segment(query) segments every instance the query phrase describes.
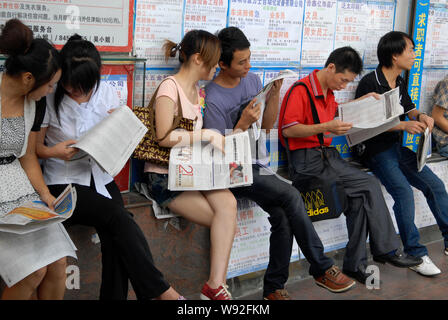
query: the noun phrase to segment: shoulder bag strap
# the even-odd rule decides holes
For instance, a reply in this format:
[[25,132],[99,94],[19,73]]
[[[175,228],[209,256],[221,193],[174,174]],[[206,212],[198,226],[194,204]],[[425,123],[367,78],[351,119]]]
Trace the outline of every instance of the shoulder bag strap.
[[[313,120],[315,124],[319,124],[320,122],[317,111],[315,105],[308,88],[305,83],[301,82],[295,82],[289,91],[287,98],[286,97],[285,107],[282,115],[280,115],[282,118],[286,110],[287,106],[290,95],[295,87],[300,86],[298,85],[305,87],[305,88],[310,102],[313,119]],[[320,134],[316,134],[319,140],[320,145],[323,146],[324,144],[323,134],[321,132]],[[286,144],[288,144],[287,139],[284,139]],[[286,149],[289,149],[288,145]]]
[[170,133],[178,127],[180,122],[183,117],[182,107],[179,90],[178,91],[177,85],[174,79],[170,78],[166,78],[161,82],[152,96],[150,101],[148,105],[148,108],[152,107],[151,113],[153,113],[151,115],[153,119],[153,124],[154,124],[150,129],[152,132],[153,137],[157,137],[156,136],[155,129],[155,103],[158,91],[161,85],[164,81],[169,80],[173,81],[176,86],[177,94],[178,98],[177,101],[177,105],[178,111],[177,116],[174,116],[173,123],[171,127],[163,137],[159,139],[160,138],[155,138],[157,142],[158,141],[161,141],[165,139]]

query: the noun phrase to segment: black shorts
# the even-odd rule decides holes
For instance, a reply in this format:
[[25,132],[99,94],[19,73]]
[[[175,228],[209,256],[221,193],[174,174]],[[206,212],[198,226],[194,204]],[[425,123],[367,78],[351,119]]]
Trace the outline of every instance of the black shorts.
[[170,191],[168,188],[168,174],[162,174],[150,172],[146,172],[147,177],[148,189],[151,197],[162,207],[168,207],[169,203],[182,193],[182,191]]

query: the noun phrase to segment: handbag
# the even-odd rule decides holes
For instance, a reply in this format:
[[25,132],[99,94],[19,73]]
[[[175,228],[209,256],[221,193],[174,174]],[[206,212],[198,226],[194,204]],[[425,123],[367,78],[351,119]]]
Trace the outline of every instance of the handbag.
[[[318,136],[320,145],[319,149],[324,163],[324,169],[318,174],[311,175],[302,173],[293,180],[293,185],[300,193],[304,202],[308,215],[313,222],[322,220],[338,218],[347,207],[347,197],[342,183],[340,180],[336,171],[331,165],[328,159],[327,150],[324,146],[323,134],[321,132]],[[314,123],[320,123],[317,111],[307,86],[302,82],[296,82],[290,90],[285,103],[285,110],[291,92],[296,86],[300,85],[305,86],[311,105]],[[285,139],[287,153],[289,155],[290,151],[287,143],[287,139]],[[291,160],[291,156],[287,157]]]
[[[171,147],[163,147],[159,145],[159,142],[166,138],[172,131],[178,128],[193,132],[195,120],[189,119],[183,117],[182,108],[179,93],[178,94],[177,104],[178,112],[176,116],[174,117],[172,126],[163,137],[159,139],[156,137],[155,126],[155,103],[158,91],[162,83],[157,88],[152,97],[147,107],[134,107],[133,111],[143,124],[149,129],[134,151],[133,158],[134,158],[159,165],[168,166]],[[163,81],[170,80],[175,81],[169,78]]]

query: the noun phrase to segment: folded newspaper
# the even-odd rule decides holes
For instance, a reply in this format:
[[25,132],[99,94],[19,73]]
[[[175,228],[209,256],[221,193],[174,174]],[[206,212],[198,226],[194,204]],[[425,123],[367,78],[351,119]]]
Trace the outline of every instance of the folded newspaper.
[[280,71],[278,75],[269,81],[253,99],[257,99],[257,102],[260,103],[261,115],[259,119],[252,124],[253,132],[254,132],[255,140],[258,140],[260,136],[262,121],[264,112],[266,105],[266,101],[268,94],[273,86],[275,81],[283,79],[292,77],[298,79],[300,75],[288,69],[284,70]]
[[225,156],[210,144],[193,143],[193,146],[173,147],[170,152],[170,156],[168,180],[168,190],[202,190],[221,189],[252,184],[253,180],[252,171],[252,161],[249,136],[248,131],[225,136]]
[[148,129],[135,115],[129,107],[125,106],[121,106],[115,110],[107,117],[92,128],[71,147],[79,148],[82,152],[71,160],[76,160],[87,154],[91,156],[98,164],[101,168],[113,177],[119,173],[129,159],[131,155],[144,136]]
[[54,211],[50,210],[44,202],[40,201],[32,201],[24,203],[23,205],[14,209],[2,217],[0,217],[0,231],[19,234],[26,234],[46,227],[55,223],[62,222],[67,219],[70,218],[75,208],[77,198],[75,189],[70,183],[66,188],[57,198],[54,204]]
[[418,146],[417,151],[417,161],[418,173],[422,170],[426,163],[427,157],[428,159],[431,155],[431,133],[429,132],[429,128],[426,128],[424,132],[421,135]]
[[347,123],[352,123],[353,127],[345,134],[347,139],[348,145],[352,146],[369,139],[399,124],[400,121],[399,116],[404,113],[404,109],[400,104],[399,89],[398,87],[381,95],[379,100],[373,97],[369,97],[361,100],[349,102],[338,106],[338,111],[340,120]]

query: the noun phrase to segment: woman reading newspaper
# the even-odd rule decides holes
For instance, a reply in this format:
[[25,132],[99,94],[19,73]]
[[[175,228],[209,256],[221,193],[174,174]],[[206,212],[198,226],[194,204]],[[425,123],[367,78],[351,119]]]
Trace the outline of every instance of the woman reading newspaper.
[[[218,149],[223,150],[224,136],[214,131],[202,128],[202,118],[198,85],[198,80],[211,80],[216,70],[220,54],[220,44],[217,37],[208,32],[200,30],[192,30],[185,35],[182,41],[178,44],[171,41],[166,41],[164,47],[166,59],[179,53],[180,69],[178,73],[165,79],[159,87],[155,104],[156,134],[158,138],[166,137],[159,142],[159,146],[168,147],[187,145],[200,140],[210,142]],[[201,292],[201,299],[218,300],[230,300],[232,295],[227,291],[226,280],[227,268],[236,228],[236,201],[231,192],[227,189],[207,191],[168,191],[168,167],[147,162],[144,167],[148,177],[148,187],[152,197],[163,207],[167,207],[173,212],[182,216],[191,221],[210,228],[211,247],[210,260],[211,268],[208,280],[204,285]],[[183,117],[189,119],[196,119],[193,131],[175,130],[166,135],[171,127],[179,106],[177,106],[178,96],[180,100]]]
[[[44,39],[33,39],[33,32],[19,20],[14,19],[6,22],[0,37],[0,53],[6,54],[5,72],[0,75],[0,217],[4,217],[14,209],[29,201],[43,200],[52,210],[55,198],[45,184],[35,151],[36,133],[40,128],[39,117],[35,102],[52,91],[54,86],[61,76],[59,53]],[[63,226],[59,223],[30,233],[20,234],[0,232],[0,273],[7,286],[1,295],[1,299],[29,299],[33,296],[38,299],[63,299],[65,290],[66,266],[66,256],[70,255],[76,257],[73,244],[67,235]]]
[[37,143],[37,151],[39,156],[44,159],[44,178],[52,192],[59,193],[70,183],[77,189],[77,200],[76,207],[71,218],[66,221],[67,225],[78,224],[95,227],[101,241],[102,263],[102,281],[100,291],[100,299],[125,300],[128,294],[128,281],[130,280],[138,299],[183,299],[166,281],[162,274],[154,265],[152,256],[144,234],[132,217],[131,213],[126,210],[119,190],[112,177],[101,169],[89,156],[80,156],[76,148],[71,147],[83,134],[109,115],[112,110],[120,106],[116,90],[100,79],[101,61],[99,52],[91,42],[84,40],[78,35],[73,35],[61,50],[62,64],[62,76],[55,93],[47,97],[47,109]]

